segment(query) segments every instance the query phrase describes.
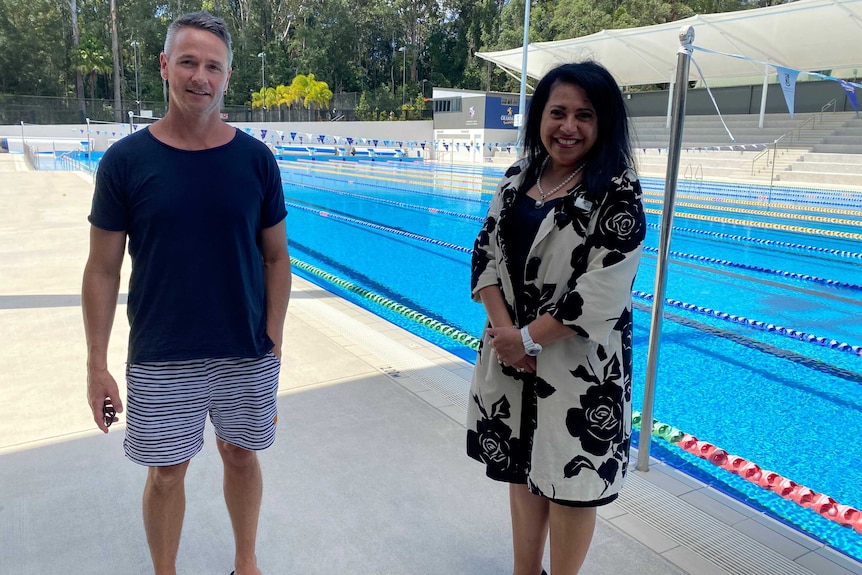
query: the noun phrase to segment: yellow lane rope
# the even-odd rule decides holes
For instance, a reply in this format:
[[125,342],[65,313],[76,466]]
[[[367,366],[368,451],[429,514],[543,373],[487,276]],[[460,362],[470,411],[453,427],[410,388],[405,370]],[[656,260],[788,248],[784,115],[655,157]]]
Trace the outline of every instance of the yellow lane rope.
[[[743,205],[767,207],[781,209],[790,210],[853,216],[862,218],[862,211],[856,210],[849,210],[817,206],[803,206],[786,203],[756,201],[750,200],[716,198],[705,198],[688,194],[681,194],[676,197],[680,198],[705,201],[709,199],[720,203],[724,206],[731,205]],[[644,192],[644,196],[650,196],[662,198],[663,194],[652,192]]]
[[[315,167],[311,170],[318,173],[323,173],[341,175],[349,175],[367,177],[375,181],[408,184],[416,184],[419,177],[412,177],[408,179],[393,177],[382,177],[377,175],[372,176],[364,174],[351,173],[320,169]],[[479,192],[485,194],[492,194],[493,192],[489,190],[477,189],[476,185],[472,186],[465,186],[450,184],[440,182],[441,176],[437,175],[430,178],[426,177],[422,178],[433,184],[434,188],[474,192]],[[304,166],[307,164],[299,164]]]
[[[491,190],[477,189],[475,185],[484,185],[485,178],[463,174],[457,174],[457,179],[467,185],[446,184],[439,180],[454,178],[415,171],[408,177],[395,175],[388,177],[378,174],[382,165],[373,166],[363,165],[357,166],[353,161],[331,169],[323,164],[309,163],[281,162],[282,167],[295,168],[304,168],[312,172],[325,174],[359,176],[376,181],[403,184],[416,184],[418,180],[433,184],[435,188],[451,190],[478,192],[485,194],[493,194]],[[765,203],[743,200],[730,200],[720,205],[721,210],[741,214],[851,226],[859,225],[858,221],[833,218],[802,213],[788,213],[778,214],[769,211],[734,208],[730,204],[765,206]],[[700,219],[708,221],[734,222],[738,225],[749,225],[753,227],[799,231],[816,234],[855,238],[859,235],[841,232],[831,232],[806,228],[718,218],[711,220],[707,217],[689,216],[693,219]],[[862,211],[843,210],[821,207],[795,207],[790,204],[769,204],[773,207],[804,209],[814,213],[826,213],[862,217]],[[717,208],[696,203],[682,202],[677,206],[698,209],[717,209]],[[663,202],[647,199],[644,203],[661,205]],[[645,192],[644,196],[661,197],[661,194]],[[645,210],[649,213],[660,214],[660,210]],[[681,198],[696,198],[695,196],[684,194]],[[471,180],[481,180],[473,185],[469,185]],[[681,211],[678,216],[684,216]]]
[[[815,235],[838,237],[853,239],[862,239],[862,234],[855,234],[853,233],[802,227],[764,222],[754,222],[747,220],[709,216],[698,214],[692,214],[684,212],[679,212],[674,215],[675,218],[690,219],[722,223],[766,229],[797,232]],[[646,209],[645,212],[651,214],[660,215],[662,210]]]
[[[753,210],[740,208],[714,207],[685,202],[679,202],[676,206],[698,209],[707,209],[715,211],[727,211],[739,214],[754,215],[759,216],[795,220],[803,220],[809,222],[815,222],[835,224],[850,226],[859,226],[860,222],[852,220],[839,219],[808,214],[792,213],[785,213],[777,214],[773,212],[761,210]],[[644,203],[661,204],[660,202],[649,200]]]

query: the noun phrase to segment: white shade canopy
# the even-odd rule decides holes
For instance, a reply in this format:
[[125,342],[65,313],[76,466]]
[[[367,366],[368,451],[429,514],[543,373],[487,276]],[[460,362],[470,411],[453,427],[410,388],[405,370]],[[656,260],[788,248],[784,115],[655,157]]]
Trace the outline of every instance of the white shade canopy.
[[[699,15],[669,23],[637,28],[603,31],[587,36],[565,40],[528,44],[527,76],[539,79],[551,68],[561,63],[592,59],[607,67],[621,86],[671,82],[675,73],[680,29],[685,26],[693,26],[695,34],[694,46],[723,53],[744,56],[746,60],[696,50],[692,56],[707,80],[725,78],[764,77],[764,62],[802,71],[820,72],[825,70],[862,68],[862,0],[800,0],[789,4],[727,13]],[[510,50],[476,54],[520,76],[522,61],[522,47]],[[692,80],[698,72],[692,66]]]

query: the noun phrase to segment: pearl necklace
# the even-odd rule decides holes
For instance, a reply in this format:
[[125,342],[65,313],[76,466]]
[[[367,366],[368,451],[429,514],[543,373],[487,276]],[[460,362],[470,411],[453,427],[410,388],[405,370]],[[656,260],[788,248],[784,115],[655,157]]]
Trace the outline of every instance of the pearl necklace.
[[585,162],[580,165],[566,178],[562,182],[547,193],[544,192],[541,185],[541,181],[545,168],[548,163],[550,156],[546,156],[540,168],[539,174],[536,185],[541,198],[535,201],[535,208],[539,209],[543,207],[547,198],[552,196],[574,178],[578,174],[581,172],[585,165]]

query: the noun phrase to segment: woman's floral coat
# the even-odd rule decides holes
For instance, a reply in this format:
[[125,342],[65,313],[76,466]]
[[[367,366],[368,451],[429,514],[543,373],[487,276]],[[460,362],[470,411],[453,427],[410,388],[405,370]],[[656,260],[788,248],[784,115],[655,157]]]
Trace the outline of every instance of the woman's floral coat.
[[517,310],[507,267],[506,248],[498,231],[517,195],[526,164],[521,160],[508,169],[491,203],[485,224],[475,243],[472,264],[472,296],[477,302],[479,289],[498,284],[518,326],[529,324],[538,314],[549,313],[574,331],[574,336],[545,346],[537,358],[537,374],[520,374],[514,368],[502,367],[484,335],[478,354],[469,401],[467,454],[485,463],[488,476],[503,481],[527,483],[532,492],[555,499],[578,502],[611,501],[618,493],[626,474],[631,432],[632,361],[632,313],[631,292],[646,231],[640,185],[634,172],[629,169],[613,179],[613,188],[598,202],[587,202],[580,191],[569,192],[543,220],[527,258],[523,307]]

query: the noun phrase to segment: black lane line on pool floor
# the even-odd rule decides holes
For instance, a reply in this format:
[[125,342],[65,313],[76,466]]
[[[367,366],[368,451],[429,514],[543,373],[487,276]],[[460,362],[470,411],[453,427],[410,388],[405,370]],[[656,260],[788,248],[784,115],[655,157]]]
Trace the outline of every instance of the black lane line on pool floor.
[[[816,371],[862,385],[862,374],[834,366],[828,363],[768,344],[753,339],[734,332],[705,324],[698,321],[665,311],[664,318],[711,335],[715,335],[739,344],[804,366]],[[651,306],[633,301],[633,308],[646,313],[651,313]]]
[[[700,264],[674,258],[669,261],[674,265],[690,268],[756,283],[814,297],[821,297],[837,301],[854,306],[862,306],[859,300],[821,291],[817,291],[791,284],[752,276],[711,266]],[[644,252],[641,258],[655,260],[658,256]],[[798,278],[789,278],[796,282],[811,281]],[[843,286],[830,286],[826,284],[819,284],[840,289]],[[755,273],[765,273],[759,270],[751,270]]]

